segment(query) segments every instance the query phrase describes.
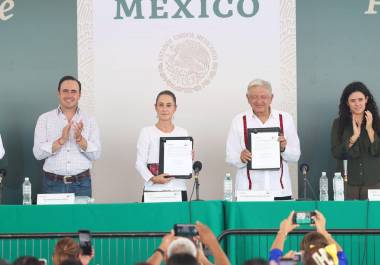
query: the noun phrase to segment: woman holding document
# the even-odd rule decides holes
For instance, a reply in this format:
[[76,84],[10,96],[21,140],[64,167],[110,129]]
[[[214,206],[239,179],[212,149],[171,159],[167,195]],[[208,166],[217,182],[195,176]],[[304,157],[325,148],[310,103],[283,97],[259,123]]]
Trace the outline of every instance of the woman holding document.
[[164,90],[159,93],[156,98],[155,107],[157,114],[158,121],[155,125],[144,127],[140,133],[137,144],[137,151],[136,168],[139,173],[145,182],[144,187],[144,192],[173,191],[181,191],[182,199],[183,201],[187,201],[186,183],[184,179],[178,179],[170,177],[164,173],[159,175],[159,163],[160,141],[160,137],[180,137],[189,136],[186,130],[173,124],[173,116],[177,108],[175,94],[168,90]]

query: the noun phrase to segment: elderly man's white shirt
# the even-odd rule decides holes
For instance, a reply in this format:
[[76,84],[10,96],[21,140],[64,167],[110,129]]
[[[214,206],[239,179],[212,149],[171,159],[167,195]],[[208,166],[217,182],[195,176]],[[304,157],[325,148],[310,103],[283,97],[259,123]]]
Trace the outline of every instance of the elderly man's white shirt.
[[281,175],[280,170],[251,170],[250,175],[252,182],[252,190],[272,192],[275,197],[291,196],[292,195],[290,174],[289,173],[288,162],[297,162],[300,156],[300,144],[296,129],[292,118],[290,114],[272,109],[268,120],[264,123],[250,110],[239,114],[233,119],[228,136],[226,147],[226,162],[238,168],[236,178],[235,190],[249,190],[249,182],[247,176],[247,164],[241,162],[240,158],[241,152],[245,149],[243,117],[246,114],[247,128],[257,128],[280,127],[280,123],[279,114],[282,114],[284,134],[287,143],[285,151],[281,153],[283,164],[283,175],[282,179],[283,187],[281,185],[280,179]]

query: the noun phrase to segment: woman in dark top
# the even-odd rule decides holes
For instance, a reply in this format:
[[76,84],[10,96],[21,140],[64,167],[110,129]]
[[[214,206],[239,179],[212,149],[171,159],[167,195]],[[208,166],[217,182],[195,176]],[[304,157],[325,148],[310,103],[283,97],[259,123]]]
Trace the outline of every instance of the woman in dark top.
[[379,139],[380,133],[380,122],[377,105],[372,95],[366,86],[360,82],[353,82],[346,86],[340,98],[339,113],[339,117],[334,121],[331,134],[331,143],[332,153],[338,162],[338,170],[343,172],[343,160],[347,160],[348,172],[347,183],[345,193],[346,199],[368,199],[368,189],[380,189],[380,143]]

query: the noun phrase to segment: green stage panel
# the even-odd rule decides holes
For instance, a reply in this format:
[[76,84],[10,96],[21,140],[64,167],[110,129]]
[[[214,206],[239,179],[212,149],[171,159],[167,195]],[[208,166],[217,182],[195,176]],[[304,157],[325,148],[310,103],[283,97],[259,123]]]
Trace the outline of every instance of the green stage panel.
[[329,201],[327,202],[318,202],[318,210],[322,212],[325,216],[327,221],[327,229],[360,229],[367,228],[368,213],[368,209],[369,201]]
[[243,229],[274,229],[279,227],[280,222],[288,216],[292,210],[297,211],[311,211],[316,209],[316,202],[308,201],[279,201],[275,202],[225,202],[226,220],[226,229],[237,229],[235,228]]
[[198,220],[210,225],[210,226],[216,233],[220,233],[224,229],[222,201],[208,201],[210,202],[172,203],[150,204],[149,203],[109,204],[69,205],[49,205],[41,206],[33,205],[29,206],[19,205],[16,206],[4,205],[0,207],[0,215],[7,218],[0,218],[0,233],[51,233],[74,232],[80,229],[88,229],[94,232],[125,232],[132,231],[139,232],[157,231],[161,232],[170,231],[175,223],[193,223]]
[[[369,202],[368,207],[368,228],[371,229],[380,229],[380,201],[376,202]],[[379,247],[380,250],[380,244],[378,247]]]
[[[21,255],[32,255],[48,259],[50,265],[54,246],[57,240],[54,236],[44,239],[33,237],[29,239],[5,238],[4,234],[17,233],[74,233],[80,229],[88,229],[94,232],[162,232],[169,231],[175,223],[194,223],[198,220],[210,226],[216,235],[227,229],[278,229],[280,223],[292,210],[299,211],[309,211],[318,209],[324,213],[327,219],[327,226],[331,229],[379,229],[380,202],[355,201],[335,202],[315,202],[311,201],[301,202],[296,201],[286,202],[239,202],[201,201],[197,202],[163,203],[155,204],[132,203],[128,204],[101,204],[46,206],[16,206],[4,205],[0,207],[0,233],[4,236],[0,240],[0,256],[5,259],[12,260]],[[105,265],[130,264],[145,260],[160,243],[161,238],[96,237],[92,239],[96,254],[93,264]],[[223,245],[233,265],[240,265],[246,260],[258,256],[267,257],[274,238],[273,234],[249,235],[229,236],[223,241]],[[372,235],[368,236],[346,234],[334,236],[345,250],[351,264],[380,264],[379,256],[377,252],[380,247],[380,235]],[[286,243],[285,250],[298,250],[303,236],[290,234]]]
[[[281,221],[287,217],[292,210],[299,211],[311,211],[316,209],[322,212],[326,216],[328,229],[378,229],[380,226],[380,202],[356,201],[346,201],[340,202],[330,201],[326,202],[312,201],[287,201],[285,202],[225,202],[225,211],[226,229],[278,229]],[[228,236],[225,241],[225,247],[232,264],[241,265],[246,260],[256,257],[268,257],[271,246],[274,239],[274,235],[268,234],[262,235],[250,235]],[[343,235],[335,235],[334,237],[345,251],[351,264],[360,264],[373,265],[380,264],[379,255],[375,253],[380,247],[380,235],[374,235],[369,236],[361,235],[352,235],[347,233]],[[290,234],[285,245],[285,252],[292,250],[299,250],[300,243],[304,235],[295,235]],[[302,229],[314,229],[309,226],[301,226]]]

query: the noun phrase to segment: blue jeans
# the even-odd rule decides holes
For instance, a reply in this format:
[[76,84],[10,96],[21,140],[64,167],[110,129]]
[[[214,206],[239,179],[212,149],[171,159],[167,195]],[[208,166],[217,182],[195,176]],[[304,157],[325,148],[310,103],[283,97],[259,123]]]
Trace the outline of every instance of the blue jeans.
[[83,178],[79,181],[68,184],[66,184],[62,181],[56,181],[52,180],[45,176],[43,178],[43,192],[46,193],[75,193],[75,196],[85,196],[92,197],[91,183],[91,179],[92,178],[88,177]]

